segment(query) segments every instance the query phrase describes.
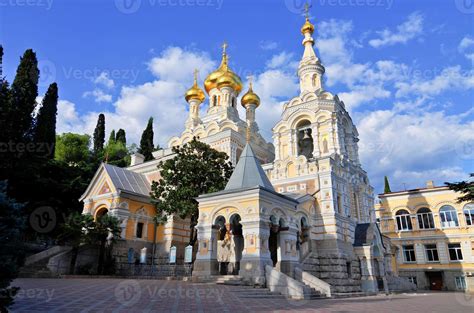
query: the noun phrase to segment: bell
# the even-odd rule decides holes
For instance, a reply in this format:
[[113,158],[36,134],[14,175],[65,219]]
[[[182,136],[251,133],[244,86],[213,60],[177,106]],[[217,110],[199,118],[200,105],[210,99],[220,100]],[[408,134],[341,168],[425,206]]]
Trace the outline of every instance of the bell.
[[310,139],[309,132],[309,130],[305,130],[304,133],[303,141],[305,139]]

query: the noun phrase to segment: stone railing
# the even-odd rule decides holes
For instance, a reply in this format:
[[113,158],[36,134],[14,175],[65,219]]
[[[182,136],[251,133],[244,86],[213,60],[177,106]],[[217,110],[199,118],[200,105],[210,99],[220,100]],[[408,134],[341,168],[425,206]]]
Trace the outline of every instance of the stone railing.
[[314,289],[327,297],[331,297],[331,285],[316,277],[304,271],[303,271],[299,268],[295,268],[295,278],[297,279],[306,285]]
[[417,289],[416,285],[408,280],[407,278],[394,276],[387,276],[387,280],[388,286],[389,291],[393,292],[414,291]]
[[304,284],[284,274],[272,267],[266,264],[265,268],[266,284],[270,291],[280,293],[288,298],[295,299],[305,299],[304,288]]
[[30,256],[25,259],[25,263],[24,264],[25,266],[30,265],[45,259],[66,251],[70,251],[72,247],[66,246],[54,246],[51,248],[43,251]]

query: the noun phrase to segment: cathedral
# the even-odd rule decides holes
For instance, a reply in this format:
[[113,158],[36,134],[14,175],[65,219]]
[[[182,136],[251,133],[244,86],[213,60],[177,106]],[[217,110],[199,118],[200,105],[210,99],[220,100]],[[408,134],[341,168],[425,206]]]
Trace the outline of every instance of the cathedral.
[[[172,217],[163,225],[155,225],[153,218],[155,211],[149,197],[151,182],[159,179],[158,162],[173,158],[171,147],[185,144],[195,138],[228,155],[235,168],[225,190],[199,196],[198,242],[192,254],[192,279],[205,280],[220,275],[235,275],[248,284],[268,285],[274,274],[301,281],[312,282],[328,288],[334,293],[346,293],[387,291],[395,278],[392,272],[393,254],[389,238],[382,236],[375,221],[373,189],[359,161],[357,129],[345,107],[344,102],[323,87],[324,67],[314,50],[314,26],[307,17],[301,29],[303,52],[297,71],[300,89],[299,94],[284,103],[280,119],[273,128],[273,142],[267,142],[260,133],[256,120],[260,99],[251,83],[239,99],[244,87],[239,76],[230,68],[225,43],[219,67],[207,76],[202,91],[195,73],[193,86],[185,93],[185,99],[189,105],[189,115],[185,123],[185,129],[180,135],[169,139],[168,148],[154,152],[154,160],[144,162],[144,157],[137,153],[132,156],[131,166],[123,168],[102,164],[81,199],[85,203],[83,212],[97,216],[110,214],[120,218],[122,231],[116,254],[125,263],[130,263],[138,251],[147,255],[140,261],[167,266],[171,262],[186,265],[185,255],[189,238],[189,221]],[[207,113],[200,117],[200,108],[208,98]],[[237,108],[240,103],[245,109],[245,119],[240,117]]]

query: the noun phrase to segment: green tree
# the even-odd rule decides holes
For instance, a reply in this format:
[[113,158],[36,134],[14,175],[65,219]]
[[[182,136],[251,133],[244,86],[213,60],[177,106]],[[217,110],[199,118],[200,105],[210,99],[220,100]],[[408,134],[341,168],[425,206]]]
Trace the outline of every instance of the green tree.
[[9,287],[11,282],[17,277],[20,266],[22,266],[24,259],[24,247],[21,236],[25,226],[25,220],[22,213],[23,205],[8,197],[6,191],[6,181],[0,182],[0,253],[1,257],[0,268],[0,311],[3,312],[7,310],[6,308],[13,303],[14,297],[18,290],[16,287]]
[[101,216],[97,217],[93,228],[91,229],[89,237],[92,243],[97,245],[99,249],[98,274],[104,274],[104,266],[106,250],[107,248],[111,249],[112,245],[116,240],[120,238],[121,229],[120,222],[116,217],[106,214]]
[[386,176],[384,176],[384,193],[390,193],[391,191],[390,185],[389,184],[388,177]]
[[36,119],[35,134],[34,141],[37,143],[38,147],[44,146],[41,156],[51,159],[54,158],[54,154],[56,138],[56,119],[58,99],[58,89],[56,83],[52,83],[49,87],[44,98],[43,97],[42,105]]
[[115,140],[118,142],[122,142],[126,147],[126,135],[125,130],[121,129],[120,129],[117,131],[116,138]]
[[147,126],[143,132],[141,137],[140,144],[138,151],[140,153],[145,156],[145,161],[148,161],[154,159],[152,153],[154,150],[154,145],[153,141],[154,137],[153,126],[153,118],[151,117],[150,116]]
[[92,215],[88,214],[82,214],[78,212],[72,212],[68,217],[65,222],[61,226],[61,232],[58,239],[66,243],[72,247],[71,253],[71,257],[69,267],[69,274],[74,274],[77,259],[79,252],[80,246],[88,241],[87,238],[88,234],[94,229],[94,221]]
[[94,131],[93,138],[93,151],[95,156],[99,157],[103,150],[105,142],[105,115],[101,113],[100,115],[99,113],[97,124]]
[[160,170],[161,178],[158,182],[154,181],[152,185],[151,198],[157,210],[157,221],[161,223],[165,221],[169,215],[175,214],[182,218],[190,218],[191,221],[190,226],[191,233],[190,238],[190,244],[194,245],[196,239],[194,228],[197,223],[198,217],[198,203],[195,198],[203,194],[220,191],[225,188],[225,186],[232,173],[233,169],[226,153],[215,150],[208,145],[195,139],[181,147],[173,147],[174,158],[162,162],[157,166]]
[[118,141],[114,141],[108,143],[104,150],[105,156],[106,154],[107,163],[121,167],[127,167],[130,162],[130,157],[129,152],[127,148],[122,142]]
[[464,202],[470,201],[474,201],[474,180],[471,178],[474,178],[474,173],[470,174],[471,181],[465,181],[451,183],[447,182],[444,183],[449,187],[449,189],[462,194],[457,200],[459,203]]
[[109,136],[108,144],[109,143],[115,143],[116,141],[116,135],[115,130],[112,130]]
[[11,104],[8,113],[9,126],[7,128],[9,132],[9,138],[15,142],[28,142],[32,140],[31,136],[33,128],[33,115],[37,104],[36,99],[38,95],[38,85],[39,75],[38,64],[35,52],[31,49],[27,49],[20,61],[20,63],[17,69],[16,75],[11,87]]
[[89,158],[90,153],[89,149],[90,137],[89,135],[83,135],[71,133],[64,133],[56,136],[56,142],[55,159],[66,163],[70,165],[78,166],[81,161],[87,162]]

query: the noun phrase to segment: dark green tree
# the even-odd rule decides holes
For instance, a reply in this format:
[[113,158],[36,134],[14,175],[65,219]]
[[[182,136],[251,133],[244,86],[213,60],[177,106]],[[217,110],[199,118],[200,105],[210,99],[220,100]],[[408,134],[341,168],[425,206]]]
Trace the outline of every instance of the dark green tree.
[[157,166],[160,170],[161,178],[158,182],[154,181],[152,185],[151,198],[157,210],[157,220],[160,224],[165,221],[169,215],[175,214],[182,218],[190,218],[191,221],[190,226],[191,233],[190,238],[190,244],[194,245],[196,239],[194,228],[197,223],[198,217],[198,203],[195,198],[203,194],[220,191],[224,189],[226,184],[232,173],[233,169],[226,153],[215,150],[208,145],[194,139],[183,146],[173,147],[174,158],[162,162]]
[[107,248],[111,249],[112,244],[118,239],[120,238],[121,229],[120,225],[120,221],[115,217],[106,214],[98,217],[97,218],[92,229],[91,229],[89,237],[92,243],[97,245],[99,249],[98,274],[104,274],[104,266],[106,251]]
[[126,147],[126,135],[125,130],[121,129],[120,128],[117,132],[115,141],[118,142],[122,142]]
[[450,189],[461,194],[461,195],[457,200],[459,203],[464,202],[470,201],[474,201],[474,173],[471,173],[470,176],[471,180],[469,181],[454,182],[454,183],[445,182],[445,183],[449,188]]
[[45,157],[50,159],[54,159],[56,136],[56,121],[58,98],[58,89],[56,83],[52,83],[49,87],[44,98],[43,97],[42,105],[37,116],[35,129],[34,140],[38,146],[38,150],[42,147],[39,157],[40,156]]
[[69,267],[69,274],[74,274],[75,270],[76,263],[79,252],[80,246],[88,242],[87,238],[88,234],[90,234],[94,228],[94,221],[92,215],[88,214],[82,214],[78,212],[72,212],[61,226],[60,234],[58,239],[72,247],[71,253],[71,257]]
[[14,297],[18,290],[16,287],[9,287],[11,282],[17,277],[20,266],[22,266],[24,259],[24,247],[21,236],[25,226],[25,219],[22,212],[23,206],[7,196],[6,189],[6,181],[0,182],[0,253],[1,257],[0,268],[0,312],[7,312],[7,307],[13,303]]
[[154,150],[154,146],[153,139],[154,141],[153,122],[153,118],[151,117],[150,116],[147,126],[143,132],[141,137],[140,144],[138,151],[140,153],[145,156],[145,161],[148,161],[154,159],[152,153]]
[[122,142],[118,141],[112,141],[114,142],[109,142],[105,148],[104,151],[106,157],[107,163],[121,167],[127,167],[130,162],[130,157],[129,152],[127,148]]
[[93,152],[95,156],[100,156],[100,155],[103,151],[104,146],[105,142],[105,117],[103,113],[99,114],[97,124],[94,131],[93,138]]
[[390,193],[391,191],[390,185],[389,184],[388,177],[386,176],[384,176],[384,193]]
[[112,130],[109,136],[109,138],[108,143],[110,144],[111,143],[115,143],[116,141],[116,135],[115,130]]
[[29,48],[24,54],[17,69],[16,75],[11,87],[11,103],[8,112],[8,117],[9,125],[7,129],[9,132],[9,138],[15,142],[30,142],[33,129],[33,114],[37,105],[36,100],[38,93],[38,85],[39,75],[38,64],[35,52]]

